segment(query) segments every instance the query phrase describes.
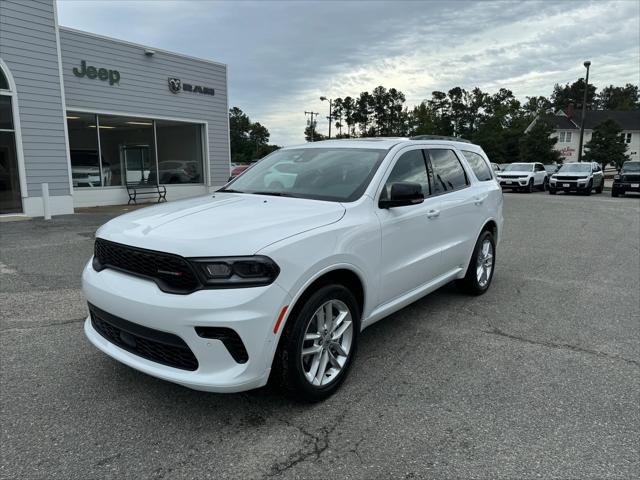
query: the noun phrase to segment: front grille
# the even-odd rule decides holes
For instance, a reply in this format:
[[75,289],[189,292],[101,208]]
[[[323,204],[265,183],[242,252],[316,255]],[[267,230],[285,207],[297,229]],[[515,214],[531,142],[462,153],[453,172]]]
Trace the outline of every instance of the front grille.
[[622,175],[622,181],[627,182],[640,182],[640,174],[626,174]]
[[161,364],[180,369],[192,371],[198,369],[198,362],[193,353],[182,339],[175,335],[145,327],[128,321],[105,312],[90,304],[89,309],[93,328],[107,340],[121,348],[139,356]]
[[154,280],[158,285],[160,289],[166,292],[183,294],[190,293],[198,288],[200,284],[189,263],[183,258],[176,255],[133,247],[112,242],[101,239],[96,239],[94,250],[94,268],[99,271],[105,268],[111,268]]
[[[556,180],[561,181],[568,182],[566,181],[572,182],[576,182],[580,179],[578,177],[566,176],[555,176]],[[584,180],[584,178],[583,178],[579,180]]]

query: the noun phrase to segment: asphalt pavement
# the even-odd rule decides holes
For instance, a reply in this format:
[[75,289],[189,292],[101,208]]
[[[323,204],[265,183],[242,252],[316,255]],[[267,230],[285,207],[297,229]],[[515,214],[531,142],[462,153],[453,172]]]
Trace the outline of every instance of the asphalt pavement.
[[463,296],[450,285],[363,331],[355,365],[340,392],[324,402],[312,405],[297,404],[268,389],[228,395],[197,392],[150,377],[115,362],[91,346],[81,330],[86,308],[80,289],[80,271],[91,254],[94,231],[113,214],[82,213],[71,216],[0,224],[0,478],[5,479],[241,479],[292,478],[385,479],[392,478],[501,479],[530,478],[631,479],[640,478],[640,203],[639,199],[548,194],[505,193],[505,230],[491,291],[480,297]]

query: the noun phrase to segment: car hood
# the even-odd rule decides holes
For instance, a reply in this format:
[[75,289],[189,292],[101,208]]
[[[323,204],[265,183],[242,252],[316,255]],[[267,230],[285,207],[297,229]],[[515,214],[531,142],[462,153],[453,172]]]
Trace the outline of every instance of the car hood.
[[305,199],[229,193],[217,193],[212,195],[167,203],[141,209],[113,219],[99,229],[96,236],[111,241],[148,249],[172,253],[187,257],[251,255],[270,244],[291,236],[339,221],[346,211],[341,203]]

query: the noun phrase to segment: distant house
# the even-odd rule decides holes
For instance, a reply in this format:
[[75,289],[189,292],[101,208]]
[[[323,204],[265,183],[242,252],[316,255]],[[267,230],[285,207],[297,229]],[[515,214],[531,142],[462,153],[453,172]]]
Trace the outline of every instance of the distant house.
[[[587,110],[585,115],[583,149],[583,156],[585,151],[584,146],[591,140],[593,129],[607,119],[613,119],[623,131],[622,135],[627,147],[627,153],[632,160],[640,160],[640,111]],[[578,161],[578,157],[581,111],[575,110],[570,106],[569,108],[545,115],[545,119],[551,123],[555,130],[553,134],[558,140],[554,147],[561,154],[564,162]],[[525,133],[531,129],[539,117],[536,117],[526,129]]]

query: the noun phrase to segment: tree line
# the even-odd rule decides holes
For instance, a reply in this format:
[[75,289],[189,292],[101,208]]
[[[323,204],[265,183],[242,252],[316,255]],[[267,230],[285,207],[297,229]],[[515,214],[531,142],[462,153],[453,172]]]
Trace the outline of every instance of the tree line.
[[[527,97],[522,103],[511,90],[503,88],[494,93],[485,92],[477,87],[471,90],[455,87],[446,92],[433,90],[430,98],[411,108],[405,105],[406,97],[400,90],[378,86],[371,93],[364,91],[356,98],[349,96],[334,99],[331,120],[337,132],[334,138],[389,136],[411,136],[425,134],[462,137],[481,145],[493,162],[506,163],[517,161],[542,161],[550,163],[560,160],[553,148],[556,139],[548,138],[554,129],[542,119],[525,135],[525,129],[537,115],[550,111],[566,110],[571,103],[578,110],[582,108],[585,80],[580,79],[572,84],[555,85],[550,97],[540,96]],[[598,93],[595,85],[588,86],[586,109],[631,110],[640,109],[640,97],[637,85],[628,84],[623,86],[607,86]],[[306,124],[305,135],[306,141],[326,139],[324,135],[318,132],[315,125]]]
[[253,161],[261,158],[281,147],[269,144],[270,133],[267,128],[258,122],[252,122],[248,115],[244,113],[239,107],[234,107],[229,110],[229,134],[230,142],[231,162],[238,164],[247,164]]

